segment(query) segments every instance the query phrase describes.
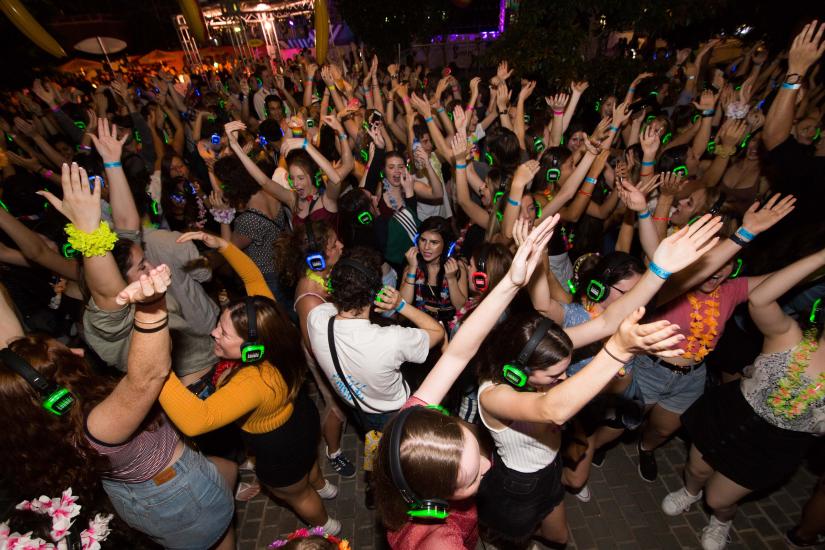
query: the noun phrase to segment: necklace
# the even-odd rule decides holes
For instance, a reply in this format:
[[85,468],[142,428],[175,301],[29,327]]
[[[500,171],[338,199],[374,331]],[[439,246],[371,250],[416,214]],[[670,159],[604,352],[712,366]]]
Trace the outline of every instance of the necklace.
[[394,196],[391,192],[391,185],[386,178],[383,181],[383,188],[384,196],[386,196],[392,210],[397,211],[403,207]]
[[321,276],[309,269],[305,270],[305,276],[310,280],[320,285],[325,288],[327,287],[327,279]]
[[788,367],[786,375],[778,382],[778,388],[768,396],[768,404],[777,416],[792,419],[804,413],[810,405],[825,396],[825,372],[821,373],[811,384],[803,385],[802,376],[810,362],[810,356],[818,350],[818,343],[813,335],[808,333],[791,353],[791,361]]
[[[718,321],[720,316],[719,301],[720,290],[718,286],[704,302],[700,301],[694,292],[688,293],[687,298],[692,308],[690,315],[690,333],[686,341],[685,352],[682,357],[699,362],[713,350],[713,343],[718,333]],[[706,308],[703,313],[701,309],[703,304]]]

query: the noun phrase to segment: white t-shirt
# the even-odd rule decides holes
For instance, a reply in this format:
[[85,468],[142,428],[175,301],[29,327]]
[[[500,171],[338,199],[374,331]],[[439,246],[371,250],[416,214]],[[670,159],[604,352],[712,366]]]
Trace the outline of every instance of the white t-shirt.
[[[364,412],[377,413],[399,410],[409,396],[410,392],[401,375],[400,367],[403,362],[424,363],[429,351],[429,339],[425,330],[396,326],[381,327],[365,319],[336,319],[334,326],[335,346],[341,369],[359,399],[359,404]],[[314,308],[308,315],[307,326],[310,344],[317,362],[339,395],[354,407],[350,394],[336,373],[328,343],[328,324],[330,318],[338,313],[334,304],[323,304]]]

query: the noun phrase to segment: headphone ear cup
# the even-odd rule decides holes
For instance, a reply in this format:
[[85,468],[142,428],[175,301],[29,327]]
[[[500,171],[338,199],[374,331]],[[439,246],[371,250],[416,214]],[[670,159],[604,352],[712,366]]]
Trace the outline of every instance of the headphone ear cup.
[[599,303],[605,300],[609,295],[609,287],[595,279],[591,279],[585,290],[587,298],[593,302]]
[[518,389],[524,388],[527,384],[529,376],[529,369],[514,362],[505,364],[502,369],[502,376],[507,383]]

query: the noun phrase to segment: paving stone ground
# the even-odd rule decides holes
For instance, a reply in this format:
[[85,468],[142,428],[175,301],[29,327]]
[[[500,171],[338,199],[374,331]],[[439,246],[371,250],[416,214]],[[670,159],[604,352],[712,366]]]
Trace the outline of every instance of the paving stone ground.
[[[667,517],[660,511],[660,502],[668,492],[679,488],[686,455],[686,444],[677,438],[656,452],[660,475],[656,483],[647,483],[638,476],[635,445],[632,441],[622,442],[609,451],[602,469],[593,469],[590,480],[592,500],[583,504],[570,494],[565,501],[571,536],[570,550],[649,549],[700,549],[699,536],[708,519],[705,509],[697,505],[688,513],[677,517]],[[772,492],[755,496],[741,506],[735,519],[728,548],[732,550],[771,550],[787,549],[783,533],[798,520],[801,509],[810,495],[817,477],[803,465],[784,486]],[[361,473],[354,479],[341,479],[323,459],[322,468],[327,478],[340,488],[337,498],[327,502],[327,510],[343,523],[343,535],[349,539],[354,550],[380,550],[388,547],[375,513],[365,508],[363,502],[364,485]],[[236,503],[238,546],[240,550],[263,550],[271,541],[304,526],[293,513],[262,494],[246,503]],[[349,427],[343,441],[344,452],[352,459],[357,457],[359,473],[363,462],[363,445]],[[250,480],[252,475],[244,472],[243,479]]]

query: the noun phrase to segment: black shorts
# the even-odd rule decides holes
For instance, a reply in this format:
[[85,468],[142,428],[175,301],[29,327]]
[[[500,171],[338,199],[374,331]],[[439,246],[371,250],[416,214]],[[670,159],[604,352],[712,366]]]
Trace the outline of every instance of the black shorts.
[[482,480],[476,500],[480,524],[491,537],[491,542],[498,539],[506,541],[522,541],[530,538],[542,520],[557,506],[563,501],[565,492],[561,482],[562,466],[561,454],[557,455],[553,462],[541,470],[534,472],[524,473],[509,469],[496,452],[492,467]]
[[289,486],[299,481],[308,474],[317,459],[320,436],[320,417],[316,406],[308,396],[306,390],[302,389],[295,400],[293,414],[284,425],[270,432],[259,434],[243,432],[244,440],[255,457],[255,472],[259,480],[267,486],[276,488]]

